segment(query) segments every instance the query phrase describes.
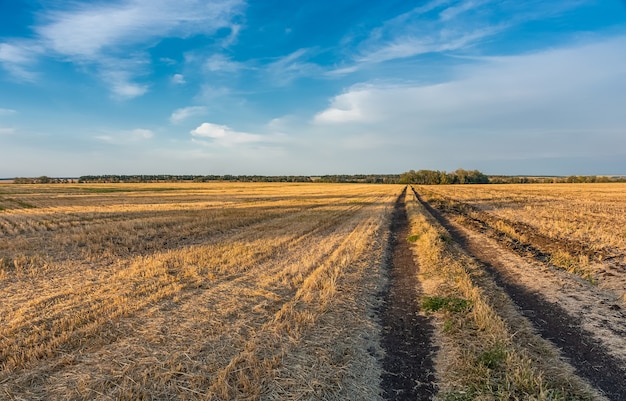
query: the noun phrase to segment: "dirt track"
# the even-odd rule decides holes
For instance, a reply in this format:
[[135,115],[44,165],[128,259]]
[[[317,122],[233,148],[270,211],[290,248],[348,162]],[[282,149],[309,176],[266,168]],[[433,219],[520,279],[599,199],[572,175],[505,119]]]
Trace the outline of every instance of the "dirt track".
[[620,306],[616,307],[602,290],[579,278],[550,266],[515,253],[488,236],[459,225],[426,202],[416,193],[418,198],[426,208],[450,233],[455,241],[461,245],[469,254],[482,264],[520,309],[523,315],[531,321],[540,335],[555,344],[580,375],[611,400],[626,400],[626,386],[624,382],[626,375],[626,315]]
[[385,399],[394,400],[430,400],[436,392],[433,362],[432,357],[435,349],[432,343],[433,329],[430,319],[419,314],[419,300],[420,286],[417,276],[418,267],[415,262],[407,239],[408,233],[408,222],[404,201],[406,189],[396,202],[391,228],[392,234],[390,259],[388,263],[389,284],[383,295],[385,302],[380,311],[381,322],[383,327],[383,336],[382,345],[385,350],[383,365],[385,372],[382,378],[382,385]]

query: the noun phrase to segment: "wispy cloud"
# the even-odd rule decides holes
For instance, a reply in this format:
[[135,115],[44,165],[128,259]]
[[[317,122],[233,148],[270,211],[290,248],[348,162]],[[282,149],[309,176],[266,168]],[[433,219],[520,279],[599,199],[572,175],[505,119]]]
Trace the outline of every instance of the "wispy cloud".
[[461,1],[433,1],[387,21],[380,27],[374,31],[366,41],[361,44],[362,51],[357,61],[361,63],[375,63],[424,54],[458,50],[473,46],[481,40],[500,32],[508,26],[508,22],[494,21],[491,17],[489,1],[463,0]]
[[406,58],[429,53],[437,53],[465,49],[480,40],[502,31],[505,26],[501,25],[475,29],[474,31],[449,30],[441,31],[437,32],[433,35],[417,35],[400,37],[366,53],[357,61],[363,63],[377,63],[395,59]]
[[302,48],[297,50],[266,65],[265,70],[273,83],[280,86],[288,85],[295,79],[306,76],[312,76],[323,73],[322,68],[317,64],[307,61],[312,52],[311,49]]
[[239,12],[244,1],[238,0],[220,0],[208,2],[199,0],[174,1],[170,0],[127,0],[122,2],[93,4],[87,3],[73,3],[69,9],[48,11],[42,15],[47,22],[35,29],[44,44],[57,53],[71,57],[97,59],[102,54],[110,51],[114,52],[129,45],[148,42],[155,38],[170,37],[182,38],[195,34],[209,35],[221,28],[232,26],[231,18]]
[[0,64],[14,76],[21,80],[32,81],[36,78],[34,66],[40,56],[50,56],[77,63],[83,71],[85,66],[92,67],[118,98],[130,98],[142,95],[148,91],[149,85],[137,83],[136,78],[148,72],[150,64],[148,54],[136,54],[131,51],[133,46],[142,45],[152,46],[167,37],[184,38],[194,35],[211,35],[223,28],[231,28],[232,42],[240,28],[231,20],[241,13],[245,0],[219,0],[208,2],[201,0],[123,0],[116,2],[65,2],[55,3],[52,8],[46,8],[37,19],[42,22],[34,27],[35,39],[22,39],[0,44]]
[[234,72],[244,67],[241,63],[233,62],[228,58],[221,54],[215,54],[208,58],[205,63],[205,67],[208,71],[215,72]]
[[13,115],[17,113],[17,111],[13,109],[1,108],[0,109],[0,116],[6,116]]
[[23,41],[15,41],[12,43],[0,43],[0,63],[5,70],[12,76],[20,81],[32,82],[37,79],[37,75],[32,69],[33,64],[36,62],[38,54],[43,50],[34,43]]
[[201,115],[207,112],[207,108],[203,106],[189,106],[191,107],[181,108],[176,110],[171,114],[170,118],[170,122],[175,124],[180,123],[186,120],[191,117]]
[[429,163],[436,163],[432,155],[446,154],[451,160],[488,160],[497,155],[501,158],[529,158],[541,155],[550,158],[556,148],[562,157],[615,154],[616,150],[625,156],[626,140],[622,127],[626,126],[626,117],[622,109],[626,101],[626,84],[623,73],[626,69],[626,53],[619,50],[626,48],[626,36],[585,44],[524,55],[476,59],[474,64],[460,67],[457,79],[438,84],[421,85],[413,84],[391,85],[372,84],[356,86],[330,100],[330,106],[314,116],[314,125],[332,125],[346,134],[364,129],[360,122],[366,121],[368,130],[383,136],[387,135],[408,149],[413,149],[414,157]]
[[349,68],[358,69],[361,64],[378,63],[432,53],[453,52],[465,52],[480,45],[495,36],[513,27],[530,21],[550,18],[561,13],[584,4],[584,0],[576,1],[549,3],[532,0],[525,2],[504,2],[492,0],[434,0],[384,22],[381,26],[373,30],[369,37],[359,44],[360,51],[355,58],[356,65],[340,69],[337,73],[351,72]]
[[140,84],[133,81],[133,72],[128,70],[118,69],[119,70],[111,69],[105,69],[99,73],[104,83],[109,86],[110,90],[114,97],[123,100],[141,96],[147,92],[149,88],[149,86],[145,84]]
[[154,138],[154,131],[147,129],[140,128],[136,129],[124,131],[106,132],[95,136],[95,139],[104,142],[117,145],[123,145],[145,141],[150,140]]
[[0,127],[0,135],[11,135],[15,133],[15,129],[14,128],[6,127]]

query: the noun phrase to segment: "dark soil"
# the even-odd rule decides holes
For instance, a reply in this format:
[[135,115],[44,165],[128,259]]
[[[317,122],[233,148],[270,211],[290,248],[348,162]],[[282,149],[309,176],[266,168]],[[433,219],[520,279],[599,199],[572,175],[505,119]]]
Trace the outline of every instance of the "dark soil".
[[383,295],[385,301],[379,312],[383,330],[382,346],[386,352],[383,362],[384,373],[381,382],[385,400],[431,400],[437,391],[434,374],[433,355],[436,349],[432,343],[433,327],[429,318],[419,314],[419,301],[421,289],[417,276],[418,268],[414,260],[407,237],[409,233],[408,222],[404,201],[405,190],[396,202],[391,228],[392,235],[390,252],[391,258],[388,263],[389,284]]
[[584,378],[607,397],[612,400],[626,400],[626,370],[614,356],[587,331],[559,305],[548,301],[540,293],[535,293],[516,283],[499,262],[481,249],[480,244],[472,241],[453,225],[449,221],[442,213],[426,202],[416,193],[418,199],[425,207],[466,251],[470,255],[485,266],[488,273],[492,275],[497,284],[502,287],[521,310],[525,317],[531,321],[541,336],[555,344],[576,370],[577,374]]

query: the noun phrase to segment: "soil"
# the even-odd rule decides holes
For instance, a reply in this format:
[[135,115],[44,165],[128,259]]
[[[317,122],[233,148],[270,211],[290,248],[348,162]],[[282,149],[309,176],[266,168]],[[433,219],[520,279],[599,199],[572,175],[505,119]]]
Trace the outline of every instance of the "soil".
[[429,317],[420,314],[419,303],[422,288],[417,278],[418,266],[414,259],[409,243],[406,239],[409,233],[408,221],[404,201],[406,188],[396,202],[391,227],[391,245],[388,269],[389,283],[382,295],[385,301],[379,311],[383,331],[382,346],[385,351],[385,356],[382,362],[384,371],[381,382],[384,398],[390,400],[431,400],[436,393],[433,356],[437,348],[432,343],[434,329]]
[[531,321],[539,334],[556,345],[575,369],[578,375],[584,378],[610,400],[626,400],[626,386],[623,381],[626,376],[626,315],[620,306],[615,304],[610,294],[577,277],[538,260],[537,255],[530,259],[527,250],[514,248],[478,232],[475,227],[463,227],[423,200],[416,194],[424,206],[449,232],[453,238],[470,255],[482,264],[520,309],[523,315]]

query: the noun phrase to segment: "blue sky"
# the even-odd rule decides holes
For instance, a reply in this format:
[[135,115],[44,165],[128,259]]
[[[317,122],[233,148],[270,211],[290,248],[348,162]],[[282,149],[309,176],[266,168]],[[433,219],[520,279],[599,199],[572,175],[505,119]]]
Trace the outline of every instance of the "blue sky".
[[0,177],[27,176],[74,176],[90,174],[243,174],[288,175],[398,173],[413,169],[478,169],[489,174],[626,174],[626,3],[618,0],[489,0],[423,1],[143,0],[88,1],[70,0],[0,0]]

